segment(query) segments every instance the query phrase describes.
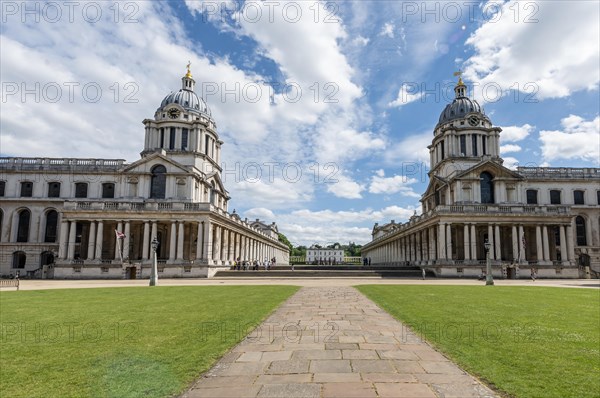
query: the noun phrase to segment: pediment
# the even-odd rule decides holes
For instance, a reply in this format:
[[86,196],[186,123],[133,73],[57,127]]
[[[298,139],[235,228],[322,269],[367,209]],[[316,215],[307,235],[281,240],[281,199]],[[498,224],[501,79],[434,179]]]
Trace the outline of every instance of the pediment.
[[143,174],[150,173],[153,167],[157,165],[163,165],[167,169],[167,173],[183,173],[190,174],[191,172],[187,167],[167,157],[160,153],[153,153],[127,166],[123,171],[124,173]]

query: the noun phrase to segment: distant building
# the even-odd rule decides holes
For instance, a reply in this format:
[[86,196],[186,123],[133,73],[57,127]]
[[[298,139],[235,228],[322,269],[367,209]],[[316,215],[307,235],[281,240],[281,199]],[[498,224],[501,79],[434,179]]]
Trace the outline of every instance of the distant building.
[[335,245],[334,248],[316,248],[314,245],[307,249],[306,256],[306,263],[309,264],[317,263],[320,264],[327,264],[334,263],[338,264],[344,262],[344,252],[339,245]]
[[494,275],[515,278],[524,272],[527,277],[533,267],[540,277],[585,277],[590,270],[600,271],[600,168],[570,168],[518,167],[516,171],[504,167],[500,154],[499,137],[502,129],[494,126],[477,102],[466,97],[466,87],[460,78],[455,90],[456,98],[445,107],[434,130],[432,143],[429,147],[431,168],[429,186],[421,198],[422,214],[412,216],[408,222],[399,224],[373,225],[372,241],[362,247],[362,256],[371,257],[374,264],[418,265],[429,269],[440,276],[473,276],[481,274],[486,258],[485,241],[490,244],[489,254],[492,262]]
[[289,248],[278,241],[277,225],[243,220],[234,212],[228,213],[229,196],[222,182],[220,162],[222,142],[219,138],[216,124],[207,105],[194,91],[195,82],[188,68],[180,90],[165,97],[152,118],[144,120],[145,130],[144,148],[140,159],[132,163],[119,159],[51,158],[0,158],[0,275],[16,274],[56,278],[140,278],[149,276],[153,255],[151,243],[155,238],[160,242],[157,250],[159,277],[211,277],[220,267],[229,265],[236,259],[249,260],[275,257],[278,264],[288,264]]

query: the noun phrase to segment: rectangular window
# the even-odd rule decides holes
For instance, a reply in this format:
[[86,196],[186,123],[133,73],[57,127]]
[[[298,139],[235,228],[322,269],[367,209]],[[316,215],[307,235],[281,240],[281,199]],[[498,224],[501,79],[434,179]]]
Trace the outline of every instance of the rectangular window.
[[[597,191],[597,204],[600,205],[600,191]],[[3,196],[3,187],[2,185],[2,190],[0,196]]]
[[538,190],[527,190],[526,193],[527,200],[527,204],[538,204],[537,191]]
[[473,156],[478,156],[477,140],[477,136],[476,135],[472,135],[472,150]]
[[32,197],[33,185],[33,183],[31,182],[21,182],[21,192],[20,196],[23,197]]
[[171,127],[170,130],[169,145],[169,149],[173,150],[174,148],[175,150],[175,143],[176,129],[173,127]]
[[208,155],[209,151],[208,146],[209,148],[209,138],[207,134],[205,137],[205,155]]
[[553,204],[561,204],[561,191],[559,190],[551,190],[550,193],[550,203]]
[[574,191],[574,204],[581,205],[585,204],[584,201],[584,191],[579,190],[575,190],[577,191]]
[[487,143],[486,137],[482,137],[482,155],[486,155],[487,154],[486,141]]
[[461,135],[460,138],[460,155],[462,156],[466,156],[466,137],[465,135]]
[[181,149],[183,150],[187,150],[188,142],[188,129],[183,127],[182,132]]
[[[5,188],[6,182],[4,181],[0,181],[0,197],[4,197],[5,195]],[[600,198],[600,190],[599,192],[599,200]]]
[[60,188],[61,184],[58,182],[51,182],[49,183],[48,184],[48,197],[51,198],[56,198],[60,197]]
[[114,184],[112,183],[103,183],[102,186],[102,198],[114,198]]
[[161,128],[160,131],[160,143],[159,141],[160,148],[164,148],[164,128]]
[[442,161],[445,157],[444,144],[443,141],[440,145],[441,155],[441,159]]
[[87,198],[88,184],[86,183],[75,183],[75,198]]

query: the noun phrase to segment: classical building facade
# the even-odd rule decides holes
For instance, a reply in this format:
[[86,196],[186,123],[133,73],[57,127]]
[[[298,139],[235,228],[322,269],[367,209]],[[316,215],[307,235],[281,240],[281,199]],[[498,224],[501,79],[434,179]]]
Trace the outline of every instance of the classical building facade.
[[280,264],[288,264],[288,247],[278,241],[277,225],[241,219],[235,212],[228,213],[229,196],[222,183],[220,166],[221,146],[216,124],[207,105],[194,91],[195,82],[188,68],[180,90],[165,97],[152,118],[144,120],[145,130],[144,148],[140,159],[132,163],[119,159],[43,158],[0,158],[0,275],[20,274],[51,278],[142,278],[149,277],[153,254],[151,243],[155,238],[159,241],[157,252],[159,277],[211,277],[220,267],[227,266],[236,259],[247,260],[273,258]]
[[306,264],[320,263],[327,264],[335,262],[336,264],[340,264],[344,262],[344,251],[338,246],[340,245],[336,245],[332,248],[320,248],[313,246],[307,249],[306,256]]
[[405,223],[375,224],[372,233],[372,241],[362,247],[363,256],[371,257],[373,263],[396,265],[418,265],[440,276],[475,276],[481,274],[486,262],[485,242],[490,243],[489,254],[494,275],[510,278],[529,277],[532,267],[539,277],[585,277],[600,271],[600,168],[565,168],[519,167],[515,171],[504,167],[499,150],[500,128],[494,126],[477,102],[467,97],[465,84],[459,79],[455,92],[455,99],[445,107],[434,130],[432,143],[429,147],[430,159],[429,186],[421,198],[422,214],[413,216]]

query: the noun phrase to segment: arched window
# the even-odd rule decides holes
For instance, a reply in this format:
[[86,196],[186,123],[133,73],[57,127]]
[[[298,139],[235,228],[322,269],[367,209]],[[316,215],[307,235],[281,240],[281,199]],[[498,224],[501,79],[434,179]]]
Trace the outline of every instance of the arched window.
[[18,218],[17,238],[17,242],[28,242],[30,226],[30,222],[31,214],[28,209],[24,209],[19,213]]
[[165,199],[166,185],[166,168],[162,165],[157,165],[151,170],[152,175],[151,180],[151,189],[150,198],[161,199]]
[[585,223],[585,219],[581,216],[578,216],[575,223],[576,227],[576,234],[577,246],[587,246],[586,227]]
[[13,255],[12,268],[21,269],[25,268],[26,260],[26,256],[25,252],[21,251],[17,251],[13,253]]
[[58,213],[54,210],[50,210],[46,215],[46,220],[45,235],[44,242],[52,243],[56,242],[57,232]]
[[102,186],[102,198],[114,198],[115,184],[113,183],[103,183]]
[[44,251],[46,252],[42,252],[40,258],[40,266],[49,265],[54,263],[54,254],[50,251]]
[[480,176],[481,203],[494,203],[494,195],[493,176],[487,172],[483,172]]

